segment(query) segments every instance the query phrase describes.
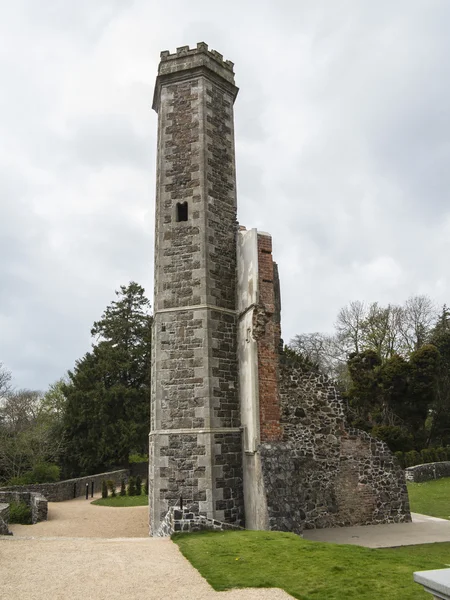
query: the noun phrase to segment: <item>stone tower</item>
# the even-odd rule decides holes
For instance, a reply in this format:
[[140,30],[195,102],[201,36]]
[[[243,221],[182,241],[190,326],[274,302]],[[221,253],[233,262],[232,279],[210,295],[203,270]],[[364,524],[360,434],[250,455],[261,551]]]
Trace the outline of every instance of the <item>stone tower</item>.
[[229,523],[243,524],[242,454],[238,389],[236,289],[236,250],[237,228],[233,106],[238,90],[234,82],[233,64],[201,42],[193,50],[182,46],[173,54],[162,51],[152,108],[158,113],[158,141],[155,239],[154,312],[150,443],[150,533],[155,536],[169,508],[181,503],[195,514]]

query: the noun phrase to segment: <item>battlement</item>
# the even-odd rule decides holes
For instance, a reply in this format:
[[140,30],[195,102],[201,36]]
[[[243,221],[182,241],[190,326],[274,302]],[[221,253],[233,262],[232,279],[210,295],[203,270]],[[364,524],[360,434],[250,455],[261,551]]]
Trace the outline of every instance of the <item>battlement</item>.
[[223,55],[215,50],[209,50],[207,44],[203,42],[198,42],[196,48],[190,49],[190,46],[183,46],[176,49],[176,52],[171,54],[169,51],[162,51],[160,55],[161,62],[163,62],[186,57],[193,57],[199,54],[205,54],[226,69],[233,73],[234,63],[229,60],[224,60]]
[[176,52],[171,54],[168,50],[161,52],[158,73],[153,102],[153,108],[158,111],[159,94],[161,86],[165,83],[187,79],[200,72],[206,73],[218,83],[226,86],[235,98],[238,92],[234,79],[234,63],[228,60],[224,60],[222,54],[214,50],[209,50],[207,43],[199,42],[196,48],[190,49],[188,45],[177,48]]

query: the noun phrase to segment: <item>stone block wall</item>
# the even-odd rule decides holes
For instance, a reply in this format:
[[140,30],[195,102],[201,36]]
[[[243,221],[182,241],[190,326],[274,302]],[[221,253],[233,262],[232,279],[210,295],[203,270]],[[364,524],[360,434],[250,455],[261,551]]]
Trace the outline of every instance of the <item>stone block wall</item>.
[[233,106],[237,92],[232,65],[201,42],[196,49],[178,48],[176,53],[162,52],[156,84],[153,107],[158,114],[158,142],[155,235],[155,262],[151,413],[149,456],[150,531],[154,536],[168,511],[181,497],[190,511],[204,517],[239,523],[243,520],[242,463],[237,358],[236,271],[236,193]]
[[446,477],[450,477],[450,461],[443,461],[441,462],[429,463],[406,468],[405,471],[406,480],[419,483],[432,480]]
[[184,532],[190,532],[208,530],[216,531],[235,530],[241,530],[242,528],[232,524],[219,521],[191,511],[187,508],[180,509],[180,507],[172,506],[165,517],[162,521],[155,537],[170,537],[173,533]]
[[7,503],[0,502],[0,535],[12,535],[8,528],[9,520],[9,504]]
[[46,498],[39,493],[33,492],[5,491],[0,491],[0,502],[10,504],[12,501],[17,502],[23,502],[31,508],[32,524],[45,520],[47,520],[48,508],[48,503]]
[[5,491],[28,492],[35,492],[41,494],[50,502],[59,502],[69,500],[78,497],[84,496],[86,488],[86,482],[89,486],[89,495],[91,492],[91,484],[94,483],[94,492],[101,492],[102,480],[112,480],[118,487],[123,479],[128,480],[129,471],[124,469],[94,475],[51,483],[39,484],[32,484],[20,486],[7,486],[0,488],[0,493]]

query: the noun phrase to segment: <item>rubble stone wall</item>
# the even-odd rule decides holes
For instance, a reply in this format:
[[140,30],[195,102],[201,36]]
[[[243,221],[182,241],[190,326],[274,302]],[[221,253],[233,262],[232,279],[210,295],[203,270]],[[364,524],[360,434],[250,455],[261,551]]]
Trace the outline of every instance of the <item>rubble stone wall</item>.
[[52,483],[21,485],[23,486],[7,486],[0,488],[0,493],[8,491],[23,492],[35,492],[41,494],[50,502],[59,502],[68,500],[85,495],[87,483],[89,486],[89,495],[91,492],[91,484],[94,483],[94,492],[101,492],[102,480],[112,480],[118,487],[123,479],[128,480],[129,471],[124,469],[84,477],[76,478]]
[[405,471],[406,480],[419,483],[432,480],[446,477],[450,477],[450,461],[443,461],[441,462],[429,463],[406,468]]
[[9,504],[12,502],[24,502],[31,508],[32,524],[45,520],[47,520],[48,508],[48,503],[46,498],[39,493],[33,492],[5,491],[0,491],[0,502]]
[[397,461],[384,442],[375,439],[364,432],[348,428],[345,420],[343,403],[331,381],[324,376],[297,365],[285,363],[281,365],[280,389],[282,414],[281,421],[284,432],[284,443],[265,443],[260,448],[262,469],[267,499],[270,529],[299,532],[304,528],[317,528],[385,523],[405,522],[410,520],[409,504],[404,474]]
[[11,535],[11,533],[8,528],[9,520],[9,504],[7,503],[0,503],[0,535]]

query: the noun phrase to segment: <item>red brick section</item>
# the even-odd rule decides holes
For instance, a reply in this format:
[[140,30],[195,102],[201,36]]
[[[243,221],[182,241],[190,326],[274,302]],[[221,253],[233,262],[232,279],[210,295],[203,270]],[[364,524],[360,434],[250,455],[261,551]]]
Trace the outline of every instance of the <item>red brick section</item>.
[[258,234],[259,297],[258,321],[265,323],[265,327],[260,327],[257,338],[258,352],[259,395],[260,427],[261,442],[282,440],[282,428],[280,422],[280,401],[278,385],[279,369],[279,344],[281,334],[279,320],[276,314],[274,280],[274,265],[272,255],[272,240],[269,235]]

